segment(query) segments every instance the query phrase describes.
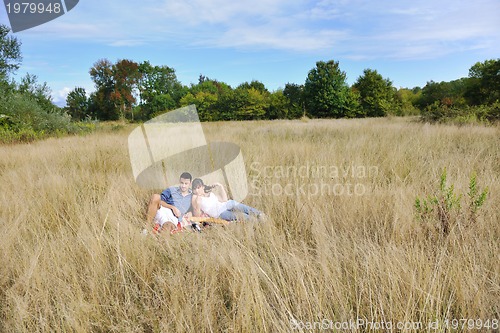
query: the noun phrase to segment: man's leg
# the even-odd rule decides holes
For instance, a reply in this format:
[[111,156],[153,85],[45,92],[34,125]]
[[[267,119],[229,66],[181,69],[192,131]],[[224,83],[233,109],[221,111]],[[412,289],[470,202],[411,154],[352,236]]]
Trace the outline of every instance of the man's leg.
[[170,235],[171,232],[177,230],[177,226],[172,223],[168,222],[166,223],[165,223],[162,229],[162,230],[166,231],[166,234],[169,235]]
[[155,217],[160,206],[161,196],[158,194],[153,194],[148,205],[147,212],[147,221],[148,225],[147,226],[151,225],[153,220]]
[[177,227],[177,222],[178,218],[173,214],[172,210],[165,207],[160,206],[160,207],[157,211],[156,215],[154,219],[158,226],[159,225],[157,232],[158,231],[162,230],[166,230],[169,232],[176,229]]
[[178,219],[173,213],[171,209],[161,206],[160,207],[157,212],[155,218],[156,222],[162,225],[168,222],[173,223],[171,224],[177,225],[178,221]]

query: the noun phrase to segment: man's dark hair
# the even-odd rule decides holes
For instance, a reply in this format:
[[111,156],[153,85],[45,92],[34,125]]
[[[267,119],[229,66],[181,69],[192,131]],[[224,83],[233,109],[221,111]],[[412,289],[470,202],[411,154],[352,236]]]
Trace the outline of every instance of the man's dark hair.
[[180,177],[182,179],[189,179],[191,182],[192,178],[192,175],[188,172],[183,172]]

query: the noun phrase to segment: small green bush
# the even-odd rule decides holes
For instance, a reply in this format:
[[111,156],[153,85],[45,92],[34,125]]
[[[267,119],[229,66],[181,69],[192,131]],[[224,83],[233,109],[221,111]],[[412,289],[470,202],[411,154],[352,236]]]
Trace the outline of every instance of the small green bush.
[[437,222],[437,230],[444,235],[448,235],[453,227],[461,222],[465,226],[476,223],[479,211],[486,200],[488,192],[488,188],[480,190],[477,184],[477,176],[474,172],[470,177],[469,186],[469,191],[467,195],[468,200],[464,206],[462,203],[463,194],[457,194],[453,184],[447,187],[447,172],[445,168],[441,175],[439,189],[436,194],[429,195],[425,198],[416,197],[415,202],[415,206],[417,217],[424,222]]
[[71,122],[71,117],[65,112],[54,105],[40,104],[33,94],[16,90],[15,85],[4,82],[0,87],[0,142],[6,143],[25,142],[29,142],[51,136],[55,136],[60,137],[68,134],[85,133],[93,131],[96,127],[96,123],[91,121],[86,121],[79,123]]
[[421,120],[425,122],[453,123],[459,125],[496,122],[500,120],[500,102],[497,102],[491,105],[467,106],[459,108],[457,107],[444,105],[438,102],[428,106],[426,108],[421,114]]
[[16,132],[11,130],[0,128],[0,143],[26,143],[31,142],[42,139],[47,137],[46,133],[42,131],[43,132],[37,132],[32,129],[22,129]]

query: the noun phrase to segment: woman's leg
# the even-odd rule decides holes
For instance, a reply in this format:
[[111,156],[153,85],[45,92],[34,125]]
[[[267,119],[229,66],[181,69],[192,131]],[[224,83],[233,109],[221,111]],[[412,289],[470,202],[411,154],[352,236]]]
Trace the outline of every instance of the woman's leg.
[[227,203],[227,210],[223,212],[218,217],[228,221],[233,221],[237,220],[237,216],[235,213],[239,212],[244,213],[240,215],[246,219],[247,219],[252,215],[258,216],[262,214],[259,210],[233,200],[229,200]]
[[227,221],[235,221],[237,220],[237,216],[236,215],[233,211],[229,210],[225,210],[227,211],[223,211],[219,216],[219,218],[220,218]]
[[240,211],[248,215],[253,215],[257,216],[261,214],[262,213],[258,210],[252,207],[246,205],[242,203],[237,202],[233,200],[229,200],[234,202],[231,210],[236,211]]

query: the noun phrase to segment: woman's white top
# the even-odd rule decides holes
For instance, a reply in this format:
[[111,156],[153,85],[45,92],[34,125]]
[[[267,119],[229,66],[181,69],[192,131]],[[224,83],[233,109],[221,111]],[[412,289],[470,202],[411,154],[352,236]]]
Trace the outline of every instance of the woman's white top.
[[210,192],[210,194],[208,197],[204,196],[200,196],[201,200],[200,205],[200,209],[211,217],[217,218],[223,212],[227,210],[227,202],[220,202],[217,197],[213,192]]

